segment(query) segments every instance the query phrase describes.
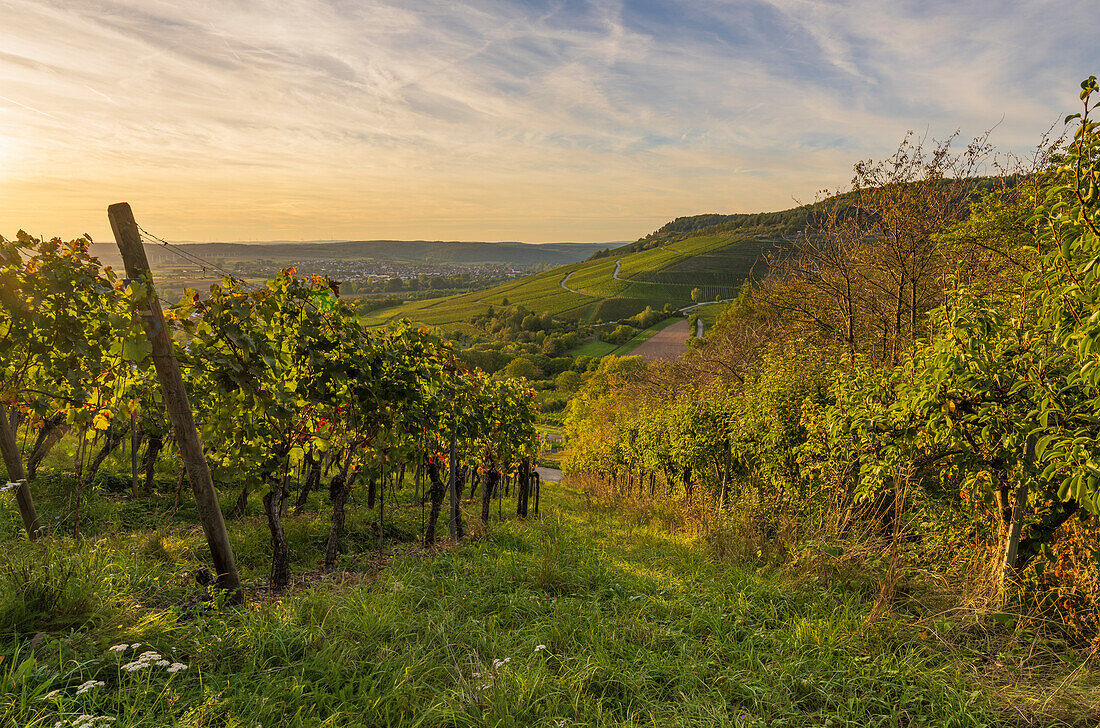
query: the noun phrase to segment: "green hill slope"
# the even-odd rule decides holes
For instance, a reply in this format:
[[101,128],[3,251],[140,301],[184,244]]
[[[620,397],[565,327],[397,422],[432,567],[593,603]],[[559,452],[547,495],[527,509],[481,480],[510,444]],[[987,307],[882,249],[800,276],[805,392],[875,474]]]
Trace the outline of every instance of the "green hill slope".
[[777,245],[774,235],[717,234],[689,237],[642,250],[630,246],[581,263],[575,263],[521,278],[488,289],[445,298],[414,302],[372,313],[367,321],[373,324],[408,318],[421,323],[461,330],[472,316],[483,312],[492,306],[520,304],[533,311],[586,321],[609,321],[631,316],[649,306],[661,309],[668,303],[677,308],[691,304],[691,290],[701,288],[705,300],[735,297],[742,283],[755,271],[762,272],[764,253]]

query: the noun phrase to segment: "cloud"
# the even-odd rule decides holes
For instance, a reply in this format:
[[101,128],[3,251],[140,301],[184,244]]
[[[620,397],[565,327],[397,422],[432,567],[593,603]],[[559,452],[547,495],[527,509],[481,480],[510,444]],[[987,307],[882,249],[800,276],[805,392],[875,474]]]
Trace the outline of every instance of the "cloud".
[[640,235],[671,217],[694,212],[775,209],[847,180],[854,158],[886,155],[910,127],[942,138],[958,128],[973,136],[1004,118],[993,139],[1008,148],[1022,150],[1074,102],[1073,89],[1100,61],[1088,28],[1074,20],[1089,8],[1085,2],[832,2],[808,0],[558,1],[239,0],[225,3],[183,3],[152,0],[0,0],[0,148],[6,172],[0,183],[0,234],[24,225],[61,234],[106,231],[103,208],[124,197],[164,236],[194,239],[355,236],[612,239]]

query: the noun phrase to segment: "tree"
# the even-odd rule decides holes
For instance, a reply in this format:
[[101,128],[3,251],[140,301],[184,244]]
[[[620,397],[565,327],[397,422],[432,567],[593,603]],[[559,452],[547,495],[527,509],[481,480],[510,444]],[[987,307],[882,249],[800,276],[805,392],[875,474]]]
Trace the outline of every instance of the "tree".
[[944,279],[950,260],[938,235],[968,217],[980,191],[997,182],[974,174],[991,152],[987,134],[972,141],[962,153],[952,153],[952,138],[928,146],[909,132],[889,159],[858,161],[850,190],[835,192],[813,207],[807,226],[790,251],[772,258],[769,284],[758,287],[771,306],[808,322],[823,338],[842,341],[851,362],[859,352],[896,365],[918,336],[920,318],[943,301]]
[[533,380],[538,378],[539,373],[535,365],[529,358],[523,357],[518,357],[510,362],[504,369],[504,373],[510,378],[515,379],[522,379]]
[[570,393],[575,392],[583,382],[583,379],[579,373],[571,370],[567,370],[559,374],[555,380],[555,386],[558,391]]

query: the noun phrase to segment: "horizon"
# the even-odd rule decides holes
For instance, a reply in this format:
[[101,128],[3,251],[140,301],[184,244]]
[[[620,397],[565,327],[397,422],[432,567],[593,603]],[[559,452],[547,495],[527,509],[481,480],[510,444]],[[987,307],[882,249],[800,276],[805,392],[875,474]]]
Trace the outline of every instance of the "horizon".
[[[186,240],[178,240],[168,241],[175,245],[300,245],[343,243],[427,243],[458,244],[487,244],[554,245],[617,246],[630,244],[636,240],[598,241],[580,241],[558,240],[535,242],[516,240],[457,240],[414,238],[399,239],[395,238],[335,238],[337,239],[265,240],[212,240],[208,241]],[[93,245],[115,246],[115,240],[95,239]]]
[[1047,129],[1071,112],[1079,81],[1100,69],[1100,52],[1091,41],[1086,2],[1015,4],[1007,11],[997,2],[849,3],[834,5],[800,0],[745,2],[471,2],[460,4],[295,0],[274,13],[262,3],[177,7],[170,2],[43,2],[0,0],[7,21],[0,31],[0,234],[11,236],[19,229],[68,239],[87,232],[99,242],[110,242],[106,205],[126,199],[145,229],[168,240],[202,242],[411,240],[537,243],[636,240],[674,218],[715,211],[725,214],[787,209],[847,183],[856,160],[887,157],[909,129],[926,139],[943,139],[960,130],[959,144],[994,127],[992,142],[1004,153],[1027,155]]

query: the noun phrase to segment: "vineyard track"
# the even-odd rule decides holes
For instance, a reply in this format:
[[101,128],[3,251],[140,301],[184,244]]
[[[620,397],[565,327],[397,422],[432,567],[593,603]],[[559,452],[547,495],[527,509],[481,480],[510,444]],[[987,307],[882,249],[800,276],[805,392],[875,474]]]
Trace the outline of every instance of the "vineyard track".
[[633,350],[632,355],[640,356],[649,361],[668,360],[674,359],[682,355],[687,349],[687,341],[690,331],[689,325],[686,319],[675,323],[658,332],[652,337]]
[[536,469],[542,481],[547,482],[558,482],[562,480],[564,476],[560,469],[540,466],[536,468]]

